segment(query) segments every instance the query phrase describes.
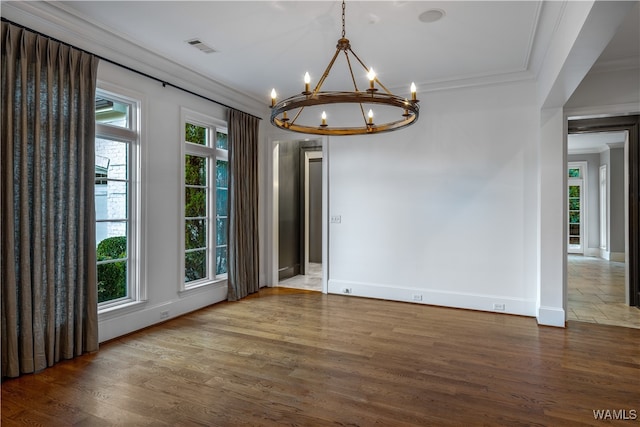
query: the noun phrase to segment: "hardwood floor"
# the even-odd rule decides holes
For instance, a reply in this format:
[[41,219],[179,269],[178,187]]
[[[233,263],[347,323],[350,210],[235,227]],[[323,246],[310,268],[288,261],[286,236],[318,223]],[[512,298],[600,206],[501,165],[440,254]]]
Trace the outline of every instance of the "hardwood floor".
[[498,425],[505,426],[638,425],[636,421],[595,420],[593,410],[610,410],[609,416],[640,417],[640,330],[572,321],[564,329],[538,326],[533,318],[334,295],[275,287],[234,303],[222,303],[102,345],[99,352],[59,364],[40,373],[2,382],[2,426],[168,426],[330,426],[385,426]]

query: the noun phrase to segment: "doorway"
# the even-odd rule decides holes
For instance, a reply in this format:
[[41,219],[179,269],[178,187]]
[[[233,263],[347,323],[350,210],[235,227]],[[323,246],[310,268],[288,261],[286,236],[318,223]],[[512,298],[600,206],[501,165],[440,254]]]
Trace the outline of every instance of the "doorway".
[[[640,178],[640,116],[627,116],[572,120],[568,124],[569,134],[583,134],[601,132],[626,132],[626,139],[623,150],[624,162],[623,166],[624,170],[621,174],[623,182],[623,207],[617,220],[611,217],[612,213],[610,209],[603,211],[604,196],[609,207],[613,196],[611,192],[613,163],[609,162],[607,167],[602,169],[601,165],[593,172],[597,174],[596,188],[600,188],[608,183],[608,191],[599,197],[597,207],[600,219],[594,223],[601,224],[603,213],[607,215],[608,225],[605,231],[601,226],[597,237],[606,236],[608,242],[600,242],[598,248],[601,256],[611,262],[624,262],[625,290],[624,294],[626,306],[638,307],[640,303],[640,268],[639,264],[640,250],[640,212],[639,208]],[[621,253],[623,259],[611,259],[612,254],[619,253],[614,250],[615,245],[611,240],[612,233],[611,226],[623,227],[623,241]],[[569,281],[571,281],[571,267],[580,264],[570,257],[576,255],[567,255],[569,267]],[[569,286],[569,309],[571,304],[571,286]],[[606,176],[602,175],[605,170]]]
[[278,270],[274,281],[278,286],[319,291],[323,291],[323,213],[324,187],[323,146],[322,140],[295,140],[275,142],[273,154],[274,206],[274,250],[273,261]]

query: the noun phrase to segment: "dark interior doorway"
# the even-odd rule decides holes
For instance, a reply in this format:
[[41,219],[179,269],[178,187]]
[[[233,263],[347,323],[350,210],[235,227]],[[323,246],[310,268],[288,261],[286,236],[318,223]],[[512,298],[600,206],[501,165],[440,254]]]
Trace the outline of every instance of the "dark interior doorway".
[[309,187],[309,226],[308,233],[310,245],[306,246],[307,226],[305,202],[306,194],[305,175],[305,152],[322,152],[322,141],[288,141],[279,143],[278,180],[278,277],[279,281],[306,273],[305,268],[306,260],[317,259],[322,260],[322,170],[321,161],[309,161],[309,175],[315,185]]

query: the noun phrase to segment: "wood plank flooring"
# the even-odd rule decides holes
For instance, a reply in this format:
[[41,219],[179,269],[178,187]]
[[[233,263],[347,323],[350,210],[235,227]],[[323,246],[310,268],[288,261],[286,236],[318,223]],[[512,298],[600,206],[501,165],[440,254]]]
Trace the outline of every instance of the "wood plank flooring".
[[59,364],[40,373],[2,382],[1,426],[283,426],[453,426],[498,425],[505,426],[638,425],[639,420],[595,420],[593,410],[611,410],[617,416],[640,417],[640,330],[572,321],[565,329],[538,326],[533,318],[334,295],[282,288],[266,289],[240,302],[222,303],[102,345],[99,352]]

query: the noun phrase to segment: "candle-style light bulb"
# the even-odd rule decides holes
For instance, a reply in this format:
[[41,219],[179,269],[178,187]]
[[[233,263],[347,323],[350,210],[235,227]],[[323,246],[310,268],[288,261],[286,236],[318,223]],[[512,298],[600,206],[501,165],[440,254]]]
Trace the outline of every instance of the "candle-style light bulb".
[[417,98],[416,97],[416,90],[417,92],[416,86],[414,82],[412,82],[410,88],[412,99],[414,102]]
[[310,76],[308,72],[305,72],[304,78],[305,88],[305,93],[307,93],[309,92],[310,82]]
[[325,111],[323,111],[321,115],[321,121],[322,119],[321,126],[327,126],[327,121],[326,123],[327,116]]
[[368,122],[369,124],[373,124],[373,112],[371,108],[368,113]]
[[271,92],[271,105],[272,107],[275,106],[277,95],[274,87]]
[[376,76],[375,72],[374,72],[373,68],[370,68],[368,73],[367,75],[370,82],[370,89],[374,89],[374,84]]

